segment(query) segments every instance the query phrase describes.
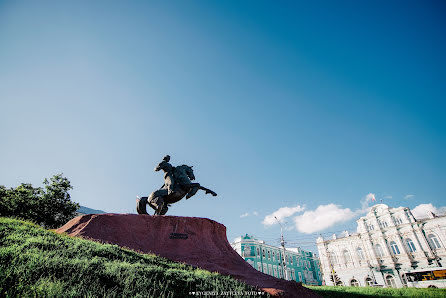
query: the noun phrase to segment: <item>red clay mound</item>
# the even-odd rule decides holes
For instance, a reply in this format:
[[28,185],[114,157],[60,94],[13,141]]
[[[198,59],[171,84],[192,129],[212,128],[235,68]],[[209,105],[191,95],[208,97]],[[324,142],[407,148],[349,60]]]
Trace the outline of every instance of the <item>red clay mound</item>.
[[206,218],[138,215],[128,214],[97,214],[95,215],[84,215],[73,219],[56,231],[60,234],[64,232],[72,236],[77,236],[115,244],[146,253],[153,253],[172,260],[182,262],[211,271],[231,276],[263,290],[275,296],[279,295],[285,297],[319,297],[315,293],[295,282],[281,280],[257,271],[241,258],[232,248],[226,239],[226,226]]

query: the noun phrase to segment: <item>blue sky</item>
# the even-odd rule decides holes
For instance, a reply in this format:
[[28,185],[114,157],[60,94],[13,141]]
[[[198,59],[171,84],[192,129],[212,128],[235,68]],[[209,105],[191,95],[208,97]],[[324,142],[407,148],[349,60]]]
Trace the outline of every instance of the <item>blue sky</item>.
[[442,1],[314,1],[309,2],[233,1],[32,1],[0,1],[0,184],[11,187],[27,181],[39,186],[44,178],[63,171],[73,184],[72,199],[82,205],[111,212],[134,212],[135,195],[148,194],[162,184],[162,175],[152,170],[165,154],[171,154],[173,164],[193,164],[198,182],[213,189],[220,195],[216,198],[202,194],[172,206],[169,215],[208,217],[227,225],[229,240],[246,232],[271,242],[279,240],[279,225],[263,225],[265,217],[282,208],[296,211],[284,219],[288,228],[285,235],[291,244],[311,249],[314,235],[355,228],[354,217],[346,221],[336,221],[324,229],[310,234],[299,231],[295,217],[327,209],[338,214],[354,213],[362,208],[361,202],[370,194],[394,207],[428,204],[438,208],[445,206],[446,178],[446,116],[446,4]]

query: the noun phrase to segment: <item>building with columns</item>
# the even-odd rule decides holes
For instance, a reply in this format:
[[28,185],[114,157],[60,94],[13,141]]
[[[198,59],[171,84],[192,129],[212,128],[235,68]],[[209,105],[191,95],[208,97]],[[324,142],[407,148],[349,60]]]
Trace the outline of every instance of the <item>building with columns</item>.
[[312,252],[303,250],[299,248],[287,248],[285,249],[267,244],[262,240],[257,239],[247,234],[237,238],[230,244],[239,255],[252,266],[259,271],[277,278],[292,280],[310,285],[322,285],[322,277],[320,271],[319,260]]
[[320,258],[323,277],[326,285],[365,286],[402,287],[407,285],[406,273],[417,270],[430,268],[443,269],[446,264],[446,216],[438,216],[432,213],[426,214],[426,218],[416,220],[408,207],[391,208],[383,203],[373,206],[367,215],[357,220],[357,233],[353,234],[346,233],[341,239],[333,235],[332,239],[324,240],[321,236],[317,240],[317,245]]

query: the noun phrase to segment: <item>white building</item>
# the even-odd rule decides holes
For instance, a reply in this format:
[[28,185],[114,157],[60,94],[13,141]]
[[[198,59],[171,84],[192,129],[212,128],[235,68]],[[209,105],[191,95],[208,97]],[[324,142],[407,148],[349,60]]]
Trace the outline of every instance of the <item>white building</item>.
[[396,208],[390,208],[384,204],[379,204],[372,207],[370,212],[357,220],[357,233],[351,235],[347,232],[343,238],[338,238],[334,234],[332,239],[325,240],[321,237],[317,238],[317,243],[325,285],[365,286],[370,285],[381,285],[385,287],[402,287],[407,285],[406,273],[413,272],[429,268],[445,269],[446,263],[446,216],[437,216],[432,213],[426,214],[427,218],[416,220],[409,208],[402,207]]

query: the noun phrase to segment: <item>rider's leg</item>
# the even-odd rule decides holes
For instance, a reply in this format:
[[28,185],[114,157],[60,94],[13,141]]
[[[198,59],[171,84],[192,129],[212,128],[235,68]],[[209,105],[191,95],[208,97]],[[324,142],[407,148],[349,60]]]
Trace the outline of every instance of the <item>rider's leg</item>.
[[172,174],[166,174],[165,181],[165,185],[167,189],[168,195],[169,195],[175,191],[173,190],[174,184],[174,179]]

